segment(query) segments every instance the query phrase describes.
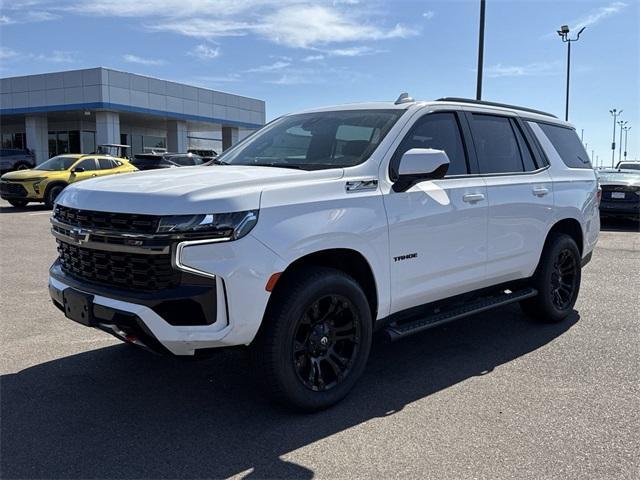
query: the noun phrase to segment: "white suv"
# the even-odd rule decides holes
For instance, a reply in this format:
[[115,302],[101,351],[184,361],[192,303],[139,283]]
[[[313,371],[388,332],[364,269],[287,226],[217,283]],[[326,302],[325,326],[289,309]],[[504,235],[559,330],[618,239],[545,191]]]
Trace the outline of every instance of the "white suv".
[[394,340],[464,316],[516,301],[538,321],[558,322],[572,312],[580,286],[581,268],[590,258],[599,233],[598,184],[586,153],[572,126],[542,112],[512,106],[450,98],[418,103],[403,94],[396,102],[358,104],[319,109],[281,117],[219,156],[215,165],[162,170],[102,178],[71,185],[60,194],[51,220],[60,256],[50,269],[49,287],[54,302],[71,319],[154,351],[183,356],[200,355],[219,347],[248,346],[260,378],[274,398],[301,409],[317,411],[343,398],[364,371],[374,330],[382,329]]

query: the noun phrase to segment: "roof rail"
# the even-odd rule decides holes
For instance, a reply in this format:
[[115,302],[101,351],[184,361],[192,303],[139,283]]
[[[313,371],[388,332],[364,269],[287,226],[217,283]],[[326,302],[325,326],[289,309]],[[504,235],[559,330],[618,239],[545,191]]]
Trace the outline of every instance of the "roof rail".
[[507,104],[502,103],[479,100],[463,98],[455,97],[444,97],[436,100],[439,101],[444,101],[464,103],[492,106],[513,109],[529,112],[554,118],[558,118],[557,116],[550,113],[534,109]]

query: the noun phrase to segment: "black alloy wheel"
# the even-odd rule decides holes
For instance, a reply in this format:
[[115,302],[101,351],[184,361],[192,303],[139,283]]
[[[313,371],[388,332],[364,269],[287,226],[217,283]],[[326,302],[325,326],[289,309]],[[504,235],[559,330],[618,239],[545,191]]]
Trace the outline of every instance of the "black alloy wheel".
[[552,302],[559,310],[566,310],[573,301],[576,288],[578,267],[576,258],[571,250],[564,248],[557,256],[553,266],[553,270],[551,274],[551,287],[550,291],[552,296]]
[[314,391],[330,390],[339,384],[350,374],[359,350],[360,337],[361,333],[355,310],[352,303],[345,297],[338,295],[326,295],[313,303],[305,312],[299,322],[295,332],[292,359],[297,376],[306,387]]

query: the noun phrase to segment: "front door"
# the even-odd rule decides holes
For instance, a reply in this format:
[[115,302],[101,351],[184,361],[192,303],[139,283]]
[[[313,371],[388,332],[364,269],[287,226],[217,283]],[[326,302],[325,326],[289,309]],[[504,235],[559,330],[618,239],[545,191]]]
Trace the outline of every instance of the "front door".
[[69,179],[69,183],[73,183],[79,181],[91,178],[96,177],[98,173],[98,166],[95,158],[91,157],[92,158],[85,158],[74,165],[71,172]]
[[457,112],[433,112],[418,119],[401,143],[390,162],[390,177],[394,178],[402,154],[412,148],[430,148],[444,150],[449,157],[450,165],[446,178],[421,182],[405,192],[390,191],[384,198],[389,223],[391,292],[391,313],[482,287],[485,277],[488,203],[486,187],[483,178],[472,175],[469,150],[465,145],[461,132],[464,119]]

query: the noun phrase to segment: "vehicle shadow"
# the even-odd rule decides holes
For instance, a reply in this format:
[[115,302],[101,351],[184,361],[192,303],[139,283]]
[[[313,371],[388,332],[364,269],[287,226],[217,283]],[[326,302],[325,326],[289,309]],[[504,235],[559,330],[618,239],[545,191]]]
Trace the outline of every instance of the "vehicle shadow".
[[610,218],[601,218],[601,231],[624,232],[640,232],[640,223],[635,221],[629,220]]
[[51,209],[47,207],[43,204],[34,204],[28,205],[24,207],[14,207],[4,202],[0,206],[0,214],[7,213],[35,212],[42,211],[51,211]]
[[580,318],[575,312],[562,324],[538,325],[525,319],[517,306],[510,306],[495,311],[446,325],[393,344],[385,343],[378,335],[365,375],[348,398],[332,409],[311,415],[293,413],[268,403],[249,377],[250,370],[242,351],[224,351],[205,361],[193,362],[151,355],[126,345],[113,346],[47,362],[1,378],[1,466],[4,478],[221,478],[243,472],[251,478],[313,478],[314,472],[305,467],[280,459],[282,455],[374,418],[392,415],[409,404],[471,377],[490,374],[493,369],[543,346],[569,330]]

